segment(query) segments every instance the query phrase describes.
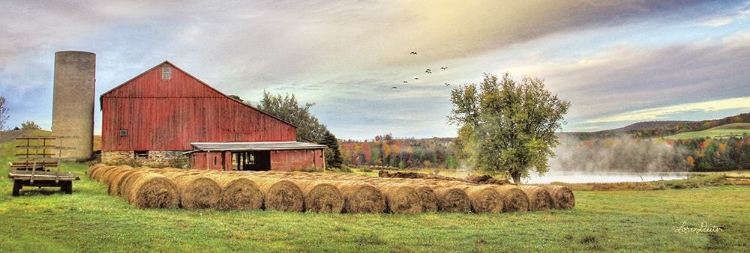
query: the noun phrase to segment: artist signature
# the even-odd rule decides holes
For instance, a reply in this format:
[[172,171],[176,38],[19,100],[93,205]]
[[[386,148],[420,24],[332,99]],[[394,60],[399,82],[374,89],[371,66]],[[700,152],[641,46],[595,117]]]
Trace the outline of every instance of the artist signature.
[[723,232],[723,228],[718,226],[712,225],[714,226],[709,226],[705,221],[700,223],[700,227],[691,227],[686,223],[688,222],[683,222],[681,226],[679,227],[673,228],[673,231],[677,233],[683,234],[690,233],[714,233]]

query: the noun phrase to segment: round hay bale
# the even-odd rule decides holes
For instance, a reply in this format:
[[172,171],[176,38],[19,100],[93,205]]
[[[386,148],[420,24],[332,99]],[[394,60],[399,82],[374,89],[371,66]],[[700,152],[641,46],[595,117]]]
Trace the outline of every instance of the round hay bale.
[[233,175],[222,175],[211,175],[216,181],[220,185],[222,194],[218,204],[218,209],[227,210],[256,210],[262,207],[264,196],[257,184],[250,179],[245,177],[241,177]]
[[185,172],[167,171],[153,171],[153,172],[164,176],[169,178],[174,181],[178,179],[179,178],[184,177],[191,176],[191,174]]
[[379,187],[385,196],[387,206],[390,213],[395,213],[412,214],[421,213],[423,210],[423,206],[422,201],[417,191],[413,188],[407,185],[394,183],[395,184],[380,184]]
[[136,170],[134,169],[127,169],[125,170],[121,170],[119,173],[111,175],[111,179],[109,182],[108,193],[112,196],[119,196],[121,191],[120,187],[122,183],[123,180],[128,176],[136,172]]
[[540,187],[532,186],[520,186],[519,188],[526,194],[529,200],[529,211],[537,211],[548,210],[554,208],[554,201],[551,196],[547,191]]
[[525,193],[517,187],[513,186],[496,186],[495,188],[498,192],[503,200],[503,212],[523,212],[529,210],[529,200]]
[[202,175],[188,175],[190,176],[176,177],[173,180],[177,188],[179,195],[179,200],[180,206],[186,209],[191,210],[212,208],[216,208],[222,195],[221,188],[217,182],[210,178]]
[[127,200],[128,201],[130,201],[130,196],[133,191],[133,186],[136,181],[142,176],[149,172],[146,171],[138,169],[137,169],[136,169],[134,173],[131,174],[124,177],[121,182],[119,186],[120,196]]
[[476,213],[500,213],[503,209],[503,200],[500,194],[493,187],[487,186],[470,186],[465,189],[466,194],[468,195],[471,202],[472,211]]
[[133,205],[139,208],[172,208],[177,207],[179,200],[176,186],[170,179],[155,173],[138,173],[138,177],[133,184],[129,198],[129,202]]
[[371,184],[354,181],[343,181],[341,182],[337,182],[336,185],[344,196],[345,201],[344,204],[344,212],[349,213],[383,213],[386,209],[386,203],[385,198],[380,190]]
[[575,207],[575,198],[573,193],[568,187],[555,185],[544,185],[540,186],[547,191],[551,196],[555,204],[555,208],[560,209],[571,209]]
[[95,181],[101,181],[101,175],[107,171],[113,168],[113,166],[108,166],[104,165],[106,166],[95,167],[97,168],[92,169],[90,175],[89,174],[90,179],[94,180]]
[[438,202],[437,197],[434,191],[430,187],[424,186],[415,187],[415,190],[420,197],[422,205],[423,212],[434,212],[438,211]]
[[87,174],[90,179],[93,179],[92,176],[95,171],[100,169],[106,166],[108,166],[107,165],[99,163],[100,164],[95,164],[89,167],[86,174]]
[[344,205],[344,197],[337,187],[329,183],[325,182],[305,180],[295,180],[302,191],[304,195],[304,205],[306,211],[322,213],[341,213]]
[[264,206],[265,210],[275,210],[282,211],[301,212],[304,210],[304,195],[300,188],[296,184],[291,181],[272,178],[252,178],[258,185],[265,197]]
[[109,186],[114,176],[124,170],[132,169],[132,167],[125,165],[118,165],[104,172],[100,175],[100,181],[105,184]]
[[435,193],[438,200],[438,206],[440,211],[449,212],[471,212],[471,201],[469,197],[464,190],[456,187],[443,187],[433,189]]

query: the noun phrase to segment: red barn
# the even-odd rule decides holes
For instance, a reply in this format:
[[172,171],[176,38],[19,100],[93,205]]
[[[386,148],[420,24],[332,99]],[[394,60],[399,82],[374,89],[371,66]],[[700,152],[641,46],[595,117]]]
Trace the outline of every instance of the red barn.
[[305,168],[324,168],[323,145],[296,142],[296,127],[284,121],[225,95],[170,63],[166,61],[101,95],[100,99],[102,111],[102,161],[106,163],[126,162],[132,160],[154,163],[169,164],[174,161],[189,160],[193,168],[224,170],[291,170]]

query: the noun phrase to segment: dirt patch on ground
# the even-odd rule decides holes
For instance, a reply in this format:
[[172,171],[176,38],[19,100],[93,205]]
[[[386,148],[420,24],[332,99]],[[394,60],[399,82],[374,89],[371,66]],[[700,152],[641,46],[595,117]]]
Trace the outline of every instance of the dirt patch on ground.
[[391,172],[384,170],[380,170],[377,175],[382,178],[396,178],[419,179],[434,179],[441,180],[456,181],[477,184],[491,184],[500,185],[513,184],[509,181],[504,179],[496,179],[489,175],[478,175],[480,176],[472,175],[465,178],[461,178],[449,177],[433,174],[426,173],[408,172]]

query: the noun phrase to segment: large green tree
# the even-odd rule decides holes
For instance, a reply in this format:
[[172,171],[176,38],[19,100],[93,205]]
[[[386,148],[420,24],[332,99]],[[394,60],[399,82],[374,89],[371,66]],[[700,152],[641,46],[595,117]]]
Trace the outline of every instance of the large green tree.
[[518,83],[507,73],[499,79],[496,75],[485,74],[484,80],[479,84],[466,84],[452,90],[451,99],[454,106],[448,121],[460,127],[459,138],[462,142],[461,148],[469,153],[470,161],[481,171],[492,174],[507,173],[517,184],[521,178],[528,177],[529,171],[533,169],[541,175],[548,171],[548,157],[555,155],[551,149],[560,143],[556,134],[563,123],[563,117],[570,106],[570,102],[560,99],[545,88],[543,80],[531,77],[524,77]]
[[314,103],[307,103],[303,106],[299,105],[295,96],[288,94],[282,97],[280,94],[272,95],[268,92],[264,91],[263,99],[258,103],[257,108],[283,120],[297,126],[297,135],[296,139],[300,141],[320,143],[324,141],[324,135],[327,130],[326,126],[320,123],[318,119],[309,112],[311,107],[315,105]]

